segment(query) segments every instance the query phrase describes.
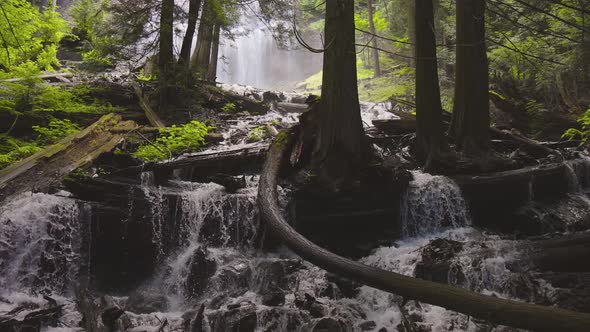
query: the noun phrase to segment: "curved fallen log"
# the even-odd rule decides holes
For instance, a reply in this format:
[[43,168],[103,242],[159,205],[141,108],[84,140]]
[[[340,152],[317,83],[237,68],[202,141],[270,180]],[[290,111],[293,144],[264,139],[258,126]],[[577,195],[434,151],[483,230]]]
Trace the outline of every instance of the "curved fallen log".
[[278,204],[277,183],[284,154],[291,138],[286,139],[280,135],[278,140],[270,148],[259,182],[258,203],[260,213],[272,233],[287,244],[292,250],[303,258],[320,267],[369,286],[408,298],[439,306],[499,324],[538,331],[590,331],[590,315],[556,308],[518,302],[479,294],[468,290],[410,277],[369,266],[334,254],[316,245],[301,235],[287,223]]

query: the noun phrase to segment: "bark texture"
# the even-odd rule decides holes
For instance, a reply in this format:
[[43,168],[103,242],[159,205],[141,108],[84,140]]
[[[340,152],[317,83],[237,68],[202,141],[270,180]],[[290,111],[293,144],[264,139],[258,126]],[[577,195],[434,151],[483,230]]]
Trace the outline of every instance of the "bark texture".
[[171,92],[171,85],[173,74],[173,63],[174,59],[173,50],[173,32],[174,0],[162,0],[162,3],[160,15],[160,29],[159,50],[158,65],[159,71],[160,99],[159,104],[160,112],[164,113],[168,111]]
[[485,0],[457,0],[456,26],[457,34],[456,61],[456,73],[454,107],[450,131],[458,147],[468,154],[478,155],[487,153],[490,146],[488,129],[490,124],[488,85],[489,78],[488,73],[488,63],[485,42]]
[[201,5],[201,0],[189,0],[189,6],[187,28],[184,36],[180,54],[178,63],[188,65],[190,61],[190,56],[198,17],[199,9]]
[[354,19],[354,0],[331,0],[326,3],[325,31],[326,49],[324,53],[323,66],[322,95],[319,107],[318,132],[314,154],[314,168],[320,170],[319,176],[328,180],[336,190],[340,182],[344,182],[352,176],[357,168],[367,162],[368,146],[364,137],[364,132],[361,119],[358,92],[356,62]]
[[212,45],[209,64],[207,75],[207,80],[211,82],[216,82],[217,72],[219,47],[220,35],[221,26],[218,22],[215,26],[213,34]]
[[212,0],[205,0],[199,26],[196,49],[191,60],[191,66],[195,72],[197,72],[200,78],[205,79],[208,71],[211,53],[211,48],[214,24],[214,13]]
[[443,131],[442,106],[441,106],[437,64],[436,43],[434,28],[434,13],[432,0],[421,0],[416,2],[415,6],[416,56],[416,114],[417,128],[416,151],[417,157],[425,163],[425,169],[429,169],[444,161],[443,152],[449,152]]
[[278,203],[277,183],[286,147],[290,146],[290,138],[283,137],[272,145],[260,177],[258,197],[258,204],[261,215],[272,233],[287,244],[287,246],[304,259],[328,271],[381,290],[397,294],[404,297],[435,305],[500,324],[538,331],[590,331],[590,314],[581,313],[555,308],[513,301],[479,294],[468,290],[410,277],[368,266],[332,253],[316,245],[304,237],[288,224]]

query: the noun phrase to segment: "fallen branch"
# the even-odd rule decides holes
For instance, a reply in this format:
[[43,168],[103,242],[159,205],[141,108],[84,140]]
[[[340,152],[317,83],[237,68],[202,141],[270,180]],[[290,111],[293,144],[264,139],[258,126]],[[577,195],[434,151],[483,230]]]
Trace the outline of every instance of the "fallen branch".
[[576,331],[583,332],[590,330],[590,314],[581,313],[550,307],[518,302],[479,294],[468,290],[410,277],[369,266],[334,254],[316,245],[297,232],[285,219],[278,203],[277,182],[283,159],[292,138],[290,137],[273,144],[270,149],[259,181],[258,204],[261,216],[272,232],[292,250],[306,260],[330,272],[335,273],[372,287],[408,298],[435,305],[500,324],[538,331]]
[[133,82],[132,86],[135,92],[135,93],[139,100],[139,104],[146,116],[148,120],[152,126],[157,128],[161,128],[165,127],[165,124],[157,114],[151,107],[148,102],[144,97],[141,88],[138,84],[134,83]]

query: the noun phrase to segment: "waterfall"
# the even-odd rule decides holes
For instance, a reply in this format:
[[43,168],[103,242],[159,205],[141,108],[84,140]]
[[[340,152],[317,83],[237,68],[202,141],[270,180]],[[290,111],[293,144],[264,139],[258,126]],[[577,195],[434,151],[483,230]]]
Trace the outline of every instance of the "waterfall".
[[262,22],[257,16],[258,4],[254,3],[242,9],[237,27],[232,32],[234,39],[222,38],[220,44],[218,76],[218,81],[225,83],[234,83],[268,89],[293,89],[295,83],[303,80],[321,70],[321,64],[322,56],[300,48],[292,41],[285,47],[280,47],[268,25]]
[[401,214],[402,232],[404,236],[411,236],[422,235],[437,231],[443,228],[455,228],[471,224],[466,203],[462,196],[460,189],[451,179],[443,176],[435,176],[417,171],[412,171],[413,179],[410,183],[402,203]]
[[38,193],[33,194],[28,193],[6,204],[0,211],[0,282],[0,289],[7,291],[55,292],[59,294],[66,294],[77,279],[81,244],[81,213],[77,202],[70,198]]

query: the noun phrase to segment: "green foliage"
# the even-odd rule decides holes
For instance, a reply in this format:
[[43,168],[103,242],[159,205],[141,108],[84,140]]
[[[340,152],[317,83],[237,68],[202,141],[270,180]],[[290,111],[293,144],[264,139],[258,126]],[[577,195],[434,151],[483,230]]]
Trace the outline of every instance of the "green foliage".
[[61,18],[59,12],[47,8],[41,13],[36,6],[32,6],[27,0],[5,0],[0,3],[0,35],[2,39],[0,43],[0,65],[10,70],[28,61],[34,61],[37,68],[45,70],[52,70],[57,63],[56,55],[59,41],[69,33],[69,28],[65,20]]
[[148,143],[141,145],[133,155],[141,159],[148,161],[155,161],[164,160],[181,153],[198,151],[205,143],[205,137],[208,131],[213,128],[194,120],[179,127],[174,125],[169,128],[160,129],[159,137],[152,144]]
[[256,141],[260,141],[268,136],[265,126],[259,126],[250,130],[247,137],[249,141],[255,142]]
[[36,125],[32,126],[33,130],[38,134],[37,140],[40,144],[45,145],[49,144],[54,143],[70,135],[79,131],[80,127],[67,119],[62,120],[54,118],[50,120],[48,127],[41,127]]
[[581,139],[582,143],[580,144],[586,144],[590,135],[590,109],[589,109],[581,115],[577,120],[581,127],[581,129],[571,128],[567,130],[563,133],[562,138],[570,140],[577,138]]
[[27,142],[22,141],[7,135],[0,135],[0,169],[4,168],[13,163],[19,160],[27,157],[41,150],[35,143]]
[[227,113],[234,113],[237,111],[237,107],[234,103],[228,102],[230,103],[225,104],[221,109],[222,112]]

